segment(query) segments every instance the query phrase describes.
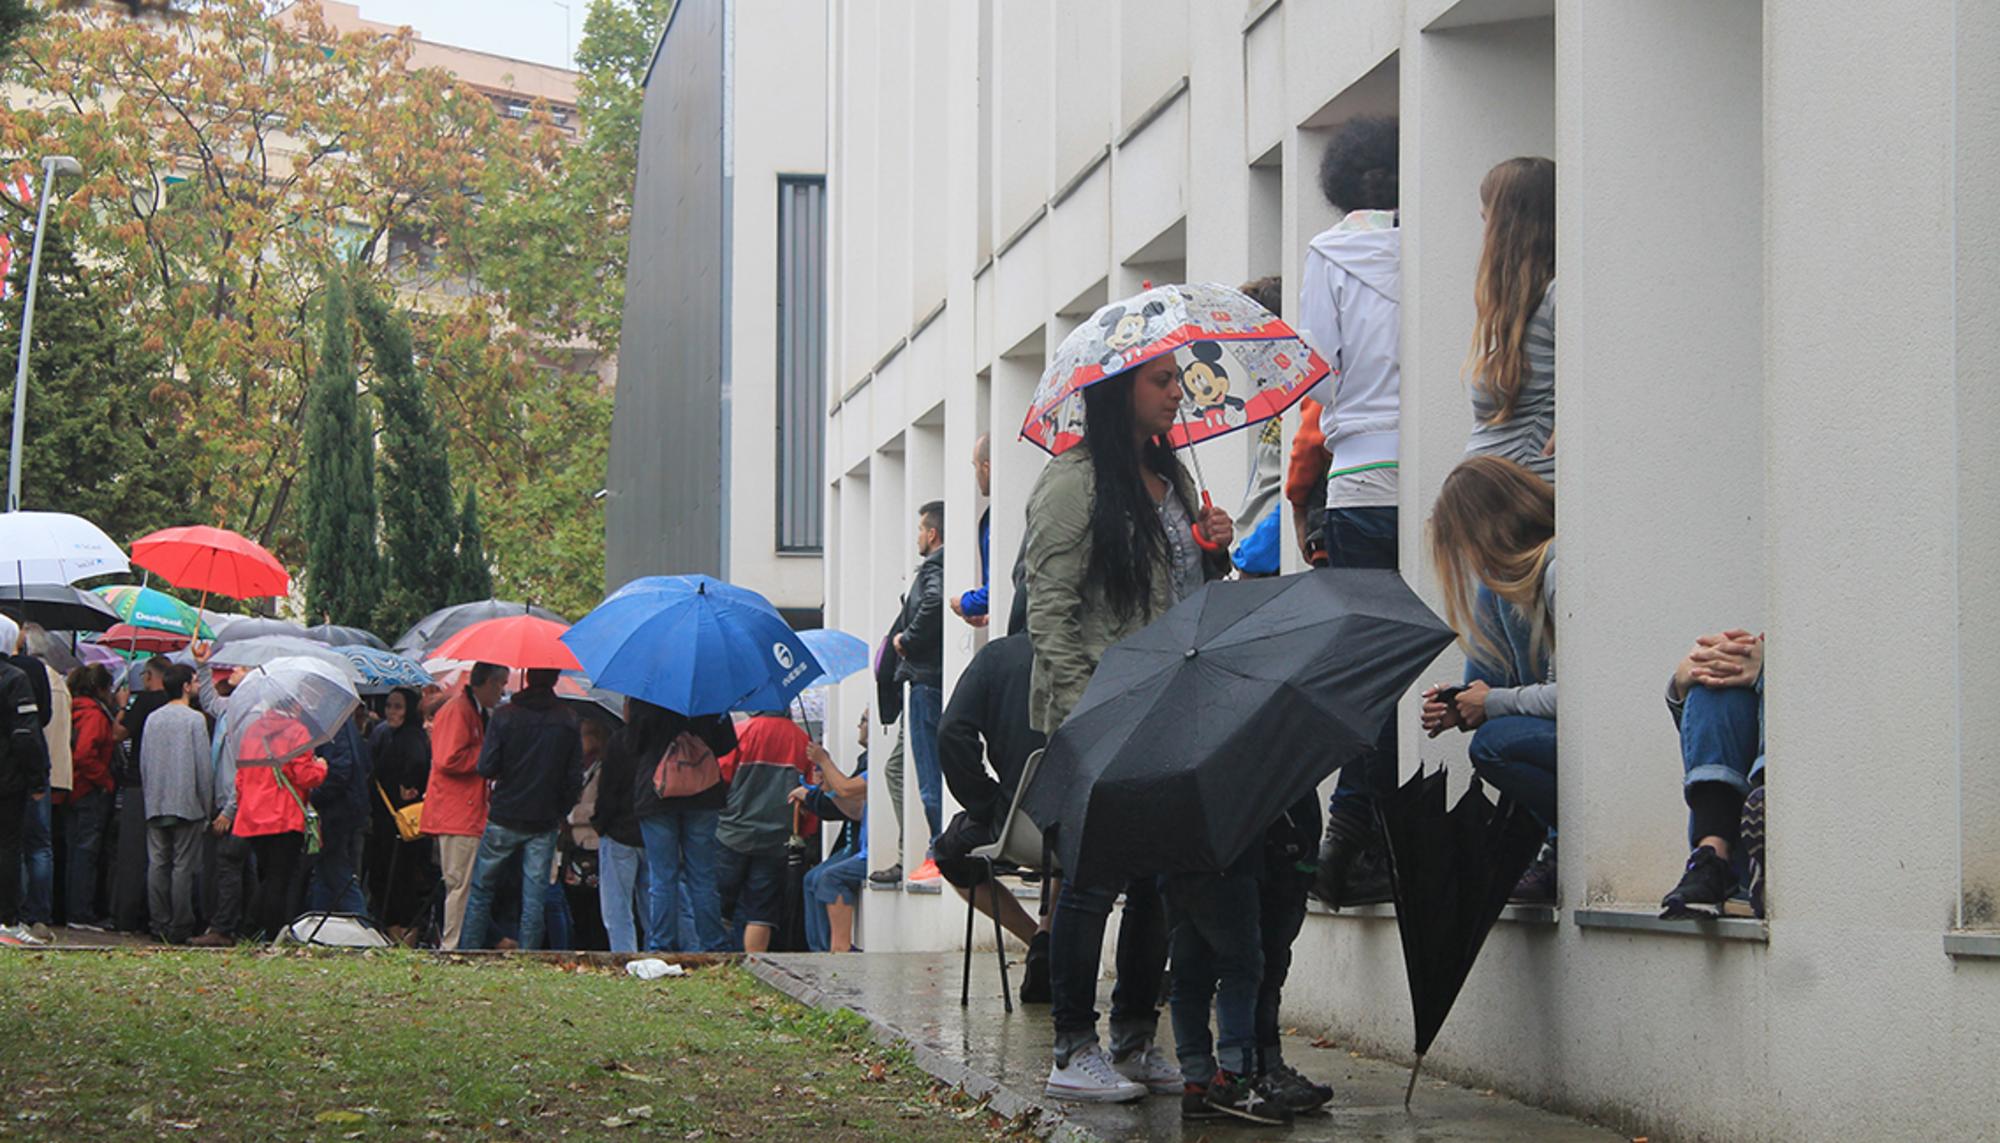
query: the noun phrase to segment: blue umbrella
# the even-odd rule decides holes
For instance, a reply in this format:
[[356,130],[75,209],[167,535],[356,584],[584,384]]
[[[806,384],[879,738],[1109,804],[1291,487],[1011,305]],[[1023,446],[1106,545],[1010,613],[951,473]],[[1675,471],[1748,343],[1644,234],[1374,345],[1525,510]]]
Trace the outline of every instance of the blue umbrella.
[[833,685],[854,674],[869,667],[871,654],[868,644],[860,638],[836,629],[812,629],[800,633],[800,639],[824,668],[823,672],[806,684],[806,689]]
[[384,694],[397,687],[421,687],[434,682],[433,677],[418,663],[402,655],[363,644],[350,644],[333,648],[351,663],[360,677],[356,690],[365,695]]
[[642,577],[619,589],[561,636],[597,687],[648,701],[689,716],[719,714],[735,710],[782,710],[822,669],[818,660],[766,599],[757,593],[701,575]]

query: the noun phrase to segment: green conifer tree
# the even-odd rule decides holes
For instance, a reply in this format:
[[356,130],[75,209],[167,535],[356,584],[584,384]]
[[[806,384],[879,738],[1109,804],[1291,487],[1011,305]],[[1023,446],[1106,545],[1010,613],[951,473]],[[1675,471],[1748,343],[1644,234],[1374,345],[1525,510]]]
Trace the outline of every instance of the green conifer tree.
[[373,475],[374,449],[372,425],[360,402],[353,360],[348,279],[344,268],[335,265],[327,274],[320,366],[309,383],[304,438],[306,453],[304,493],[307,556],[305,584],[309,616],[314,620],[366,627],[374,622],[381,589],[380,560],[376,545],[377,525]]
[[426,380],[415,364],[411,331],[407,320],[377,291],[362,285],[355,293],[356,314],[374,363],[372,392],[381,406],[381,504],[385,579],[376,629],[391,638],[423,615],[453,602],[458,575],[457,547],[459,532],[445,432],[434,416]]
[[486,599],[492,596],[491,573],[484,550],[482,533],[478,516],[476,489],[468,488],[465,494],[459,525],[457,567],[453,602],[466,602]]

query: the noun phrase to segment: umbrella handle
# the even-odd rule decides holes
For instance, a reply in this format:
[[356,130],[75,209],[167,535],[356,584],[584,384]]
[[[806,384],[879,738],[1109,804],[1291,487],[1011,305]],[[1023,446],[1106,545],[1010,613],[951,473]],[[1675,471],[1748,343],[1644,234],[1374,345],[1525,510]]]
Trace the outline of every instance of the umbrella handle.
[[[1199,522],[1190,525],[1191,535],[1197,545],[1205,551],[1212,552],[1221,550],[1223,545],[1208,539],[1204,533]],[[1208,490],[1204,488],[1201,493],[1204,510],[1214,508],[1211,495]]]

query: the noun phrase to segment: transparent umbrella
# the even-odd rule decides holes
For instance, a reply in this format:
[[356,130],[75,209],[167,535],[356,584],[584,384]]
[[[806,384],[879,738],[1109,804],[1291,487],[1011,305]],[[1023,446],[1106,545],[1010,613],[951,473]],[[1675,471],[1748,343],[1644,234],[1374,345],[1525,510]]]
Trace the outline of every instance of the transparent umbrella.
[[281,657],[259,665],[239,684],[231,696],[223,747],[224,757],[236,766],[280,766],[301,753],[330,741],[345,720],[351,717],[360,700],[351,682],[339,669],[316,657]]
[[210,665],[225,667],[255,667],[286,658],[312,659],[328,666],[333,672],[353,686],[363,681],[363,675],[344,653],[312,640],[284,635],[269,635],[218,642],[209,656]]

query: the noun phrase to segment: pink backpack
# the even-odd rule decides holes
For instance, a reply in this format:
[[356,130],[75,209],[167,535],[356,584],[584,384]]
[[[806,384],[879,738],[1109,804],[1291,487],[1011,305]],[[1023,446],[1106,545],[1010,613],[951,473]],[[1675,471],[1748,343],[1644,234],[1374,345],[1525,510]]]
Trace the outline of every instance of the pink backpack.
[[698,735],[691,732],[682,732],[667,749],[657,766],[653,779],[654,791],[663,799],[690,797],[707,791],[723,781],[719,762],[711,747]]

